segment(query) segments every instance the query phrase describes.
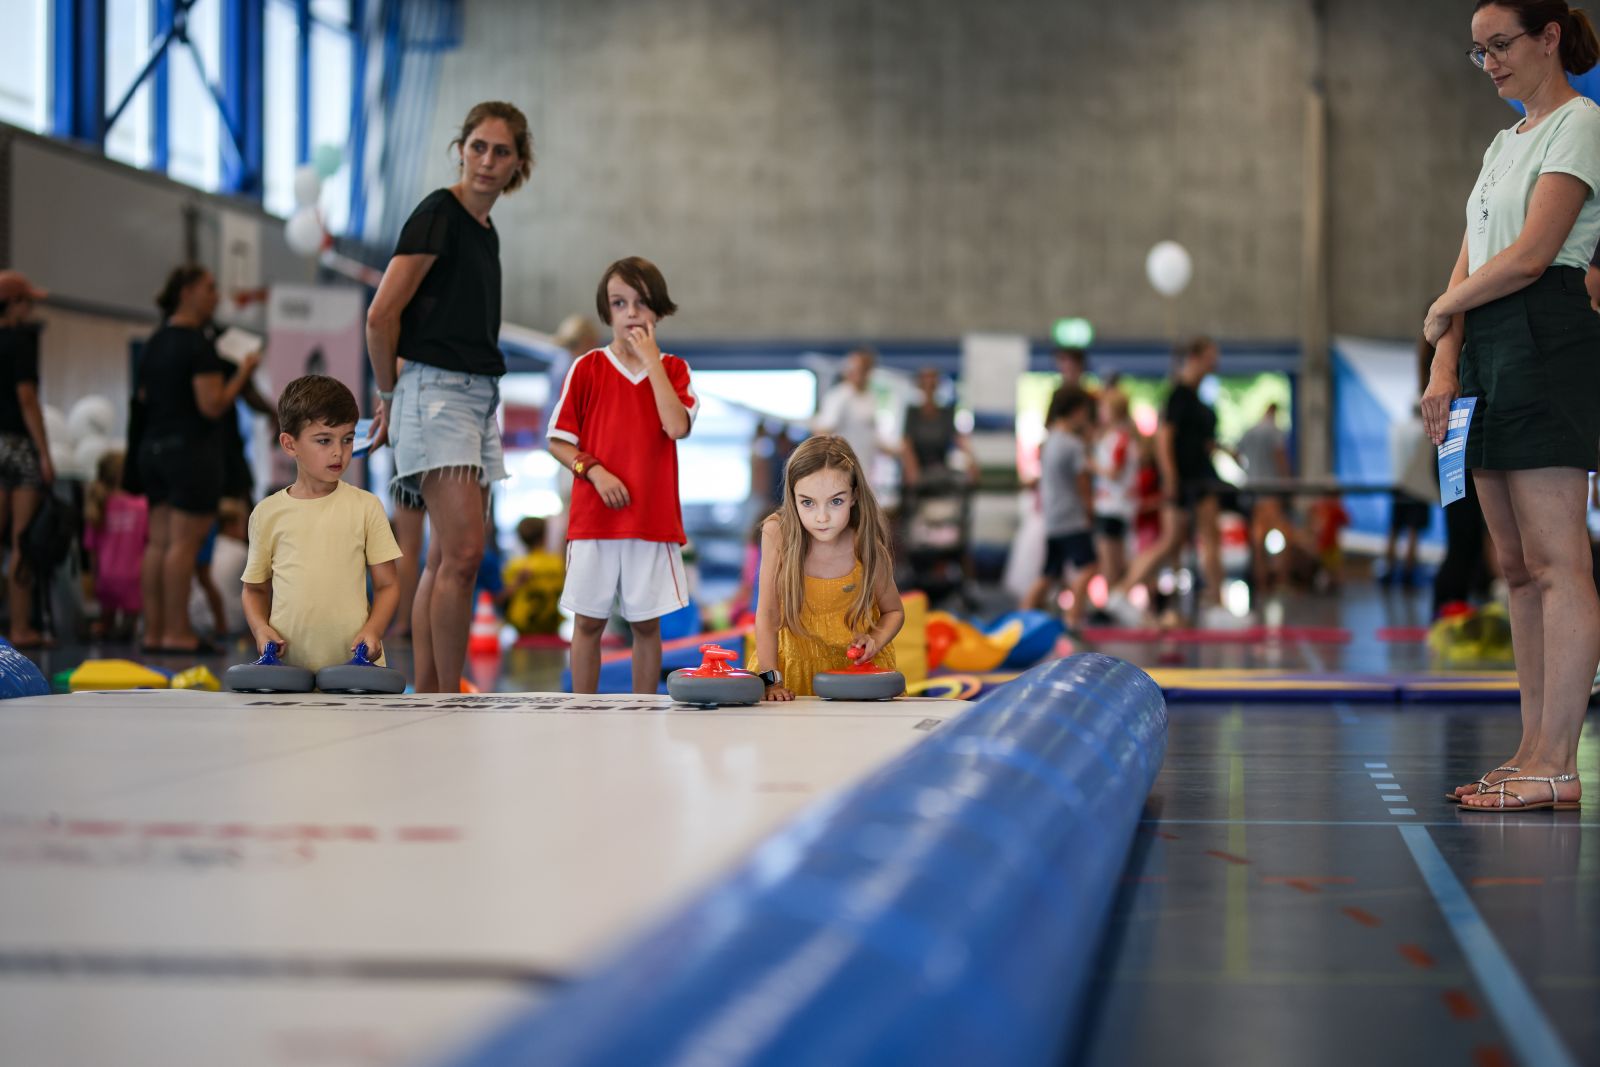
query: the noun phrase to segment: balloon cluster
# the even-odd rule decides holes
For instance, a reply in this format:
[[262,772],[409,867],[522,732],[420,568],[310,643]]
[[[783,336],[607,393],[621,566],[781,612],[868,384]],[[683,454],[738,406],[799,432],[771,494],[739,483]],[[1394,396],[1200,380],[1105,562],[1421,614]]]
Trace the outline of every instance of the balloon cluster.
[[64,475],[92,478],[101,457],[107,453],[124,449],[124,442],[117,433],[117,409],[111,400],[101,394],[80,398],[65,415],[53,405],[43,405],[42,412],[53,465],[57,472]]
[[323,247],[325,234],[317,205],[321,193],[322,177],[317,168],[309,163],[296,169],[294,184],[296,209],[285,224],[285,239],[291,250],[299,255],[308,257],[316,255]]

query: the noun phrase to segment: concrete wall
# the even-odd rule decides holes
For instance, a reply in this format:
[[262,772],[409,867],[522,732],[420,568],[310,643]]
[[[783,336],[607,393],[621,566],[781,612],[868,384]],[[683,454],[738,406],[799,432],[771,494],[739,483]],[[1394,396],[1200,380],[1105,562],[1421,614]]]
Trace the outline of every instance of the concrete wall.
[[[543,328],[591,304],[594,284],[607,261],[634,252],[658,260],[684,312],[672,331],[692,337],[946,337],[982,328],[1042,333],[1057,314],[1087,314],[1106,337],[1152,337],[1199,329],[1238,339],[1300,336],[1304,97],[1318,37],[1310,0],[1134,0],[1120,5],[1027,0],[908,2],[904,0],[476,0],[467,6],[464,48],[445,60],[434,127],[431,175],[440,185],[454,179],[442,150],[469,105],[481,98],[509,98],[529,113],[540,161],[531,185],[500,205],[508,319]],[[1331,304],[1334,330],[1409,336],[1460,238],[1459,207],[1492,131],[1512,117],[1460,54],[1470,36],[1461,0],[1340,0],[1329,15]],[[1197,267],[1192,288],[1170,309],[1146,285],[1142,261],[1153,242],[1170,236],[1191,248]]]

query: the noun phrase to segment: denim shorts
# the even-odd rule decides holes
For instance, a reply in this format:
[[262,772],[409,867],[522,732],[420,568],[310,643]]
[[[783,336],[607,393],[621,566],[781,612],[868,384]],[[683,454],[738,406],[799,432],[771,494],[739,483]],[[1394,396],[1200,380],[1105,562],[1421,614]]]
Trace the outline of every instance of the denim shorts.
[[390,410],[389,438],[394,451],[395,471],[390,488],[398,504],[414,508],[422,507],[421,480],[430,471],[451,470],[472,474],[481,486],[506,478],[497,412],[500,402],[499,377],[447,370],[418,362],[406,362],[396,384]]

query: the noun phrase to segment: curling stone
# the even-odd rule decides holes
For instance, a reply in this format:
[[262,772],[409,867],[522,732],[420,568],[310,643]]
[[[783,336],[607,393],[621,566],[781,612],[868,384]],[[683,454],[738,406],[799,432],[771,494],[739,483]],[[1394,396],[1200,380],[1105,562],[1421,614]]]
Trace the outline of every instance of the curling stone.
[[403,693],[407,684],[404,674],[398,670],[378,665],[367,658],[368,648],[364,642],[355,647],[353,658],[348,663],[322,668],[316,674],[316,687],[324,693],[371,693],[394,694]]
[[667,681],[668,694],[677,702],[703,705],[751,705],[759,703],[765,695],[765,685],[757,675],[731,665],[737,653],[714,644],[700,645],[703,661],[699,667],[679,669],[670,674]]
[[[905,677],[898,671],[882,669],[868,661],[854,664],[842,670],[819,672],[813,676],[812,683],[816,695],[825,699],[861,701],[892,699],[902,694],[906,689]],[[861,649],[853,645],[846,653],[852,661],[859,659]]]
[[260,657],[252,663],[232,666],[224,674],[224,685],[229,691],[244,692],[282,692],[299,693],[310,692],[313,686],[313,674],[309,669],[285,663],[278,658],[279,647],[276,642],[269,642]]

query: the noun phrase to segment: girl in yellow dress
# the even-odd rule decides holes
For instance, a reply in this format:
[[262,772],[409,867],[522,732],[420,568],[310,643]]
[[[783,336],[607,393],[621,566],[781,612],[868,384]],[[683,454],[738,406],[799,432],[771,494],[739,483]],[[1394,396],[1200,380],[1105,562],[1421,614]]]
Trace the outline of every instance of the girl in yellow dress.
[[[764,676],[767,700],[782,701],[813,694],[812,679],[817,672],[843,669],[851,665],[848,650],[860,649],[859,663],[869,660],[886,669],[896,666],[891,642],[904,622],[904,611],[894,579],[889,527],[854,452],[842,436],[818,435],[803,442],[785,464],[783,505],[763,523],[755,654],[747,668]],[[776,669],[763,671],[759,664],[776,664]]]

